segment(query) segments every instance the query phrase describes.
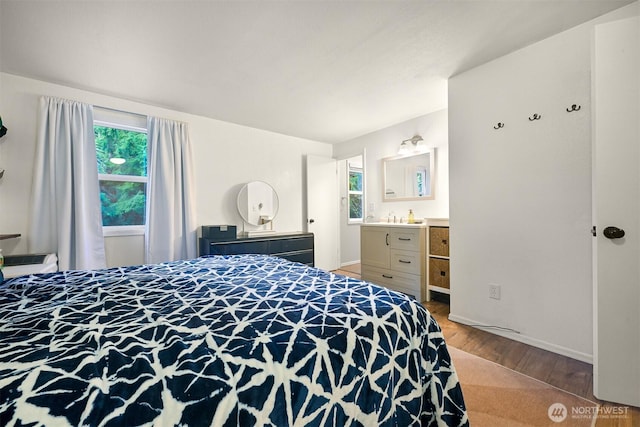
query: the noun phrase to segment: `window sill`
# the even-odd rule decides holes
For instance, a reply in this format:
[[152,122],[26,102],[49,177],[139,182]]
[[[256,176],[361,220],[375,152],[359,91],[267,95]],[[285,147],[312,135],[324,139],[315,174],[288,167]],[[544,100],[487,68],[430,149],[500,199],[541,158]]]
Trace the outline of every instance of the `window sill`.
[[103,236],[106,237],[134,236],[141,235],[145,235],[145,226],[104,226],[103,229]]

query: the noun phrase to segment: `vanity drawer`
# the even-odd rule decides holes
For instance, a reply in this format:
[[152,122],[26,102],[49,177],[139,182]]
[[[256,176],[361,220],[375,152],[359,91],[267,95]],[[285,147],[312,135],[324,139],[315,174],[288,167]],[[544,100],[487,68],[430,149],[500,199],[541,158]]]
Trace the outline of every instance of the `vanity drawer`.
[[416,229],[402,230],[392,229],[389,234],[389,245],[391,248],[398,249],[414,251],[420,251],[421,247],[420,242],[420,229]]
[[420,301],[422,300],[421,295],[421,283],[420,276],[406,273],[402,273],[385,269],[369,267],[367,269],[362,271],[362,279],[374,283],[384,286],[390,289],[410,295]]
[[429,254],[433,255],[449,257],[449,227],[439,227],[431,226],[429,234]]
[[448,289],[450,288],[449,261],[448,259],[433,258],[429,258],[429,285]]
[[390,252],[390,266],[391,270],[420,275],[421,271],[421,261],[420,252],[392,249]]

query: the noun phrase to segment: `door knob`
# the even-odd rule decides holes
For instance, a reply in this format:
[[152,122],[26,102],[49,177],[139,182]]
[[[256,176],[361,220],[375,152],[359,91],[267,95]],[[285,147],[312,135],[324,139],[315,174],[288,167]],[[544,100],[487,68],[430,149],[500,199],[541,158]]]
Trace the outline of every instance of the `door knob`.
[[316,221],[314,219],[309,219],[309,224],[312,224]]
[[612,226],[607,226],[603,231],[604,236],[609,239],[617,239],[621,238],[625,236],[625,231],[622,229]]

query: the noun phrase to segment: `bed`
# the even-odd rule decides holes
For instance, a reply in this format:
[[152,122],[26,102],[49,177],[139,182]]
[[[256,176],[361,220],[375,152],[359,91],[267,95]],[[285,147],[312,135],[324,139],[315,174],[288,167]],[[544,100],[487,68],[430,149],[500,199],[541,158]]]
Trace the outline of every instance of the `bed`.
[[192,260],[100,270],[58,272],[13,278],[0,285],[0,425],[185,426],[353,426],[468,425],[461,388],[439,326],[423,306],[411,298],[376,285],[274,257],[261,255],[207,256]]

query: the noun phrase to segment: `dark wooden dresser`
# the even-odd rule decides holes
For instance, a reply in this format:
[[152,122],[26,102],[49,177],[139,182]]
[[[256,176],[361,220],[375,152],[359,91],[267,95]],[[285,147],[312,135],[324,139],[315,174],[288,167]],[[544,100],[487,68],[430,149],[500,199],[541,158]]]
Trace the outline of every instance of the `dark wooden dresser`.
[[277,233],[255,237],[239,237],[235,240],[221,241],[215,241],[204,238],[199,238],[199,255],[224,255],[247,254],[261,254],[277,256],[288,260],[314,266],[314,237],[313,233],[296,233]]

